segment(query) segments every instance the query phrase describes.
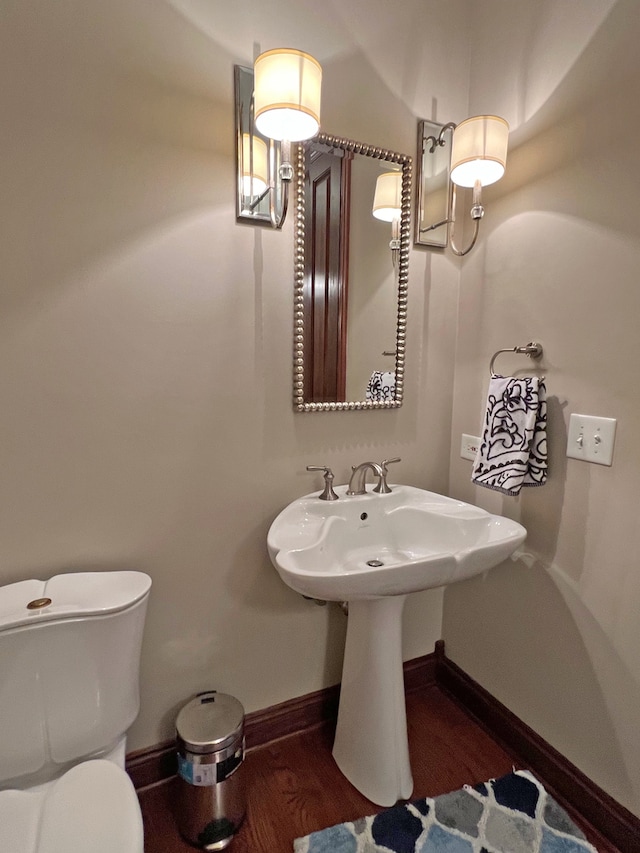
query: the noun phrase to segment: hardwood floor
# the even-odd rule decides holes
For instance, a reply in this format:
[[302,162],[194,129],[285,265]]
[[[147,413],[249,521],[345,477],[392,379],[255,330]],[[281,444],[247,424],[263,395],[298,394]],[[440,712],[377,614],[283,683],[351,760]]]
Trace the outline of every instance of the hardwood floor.
[[[244,764],[248,793],[248,806],[244,825],[228,849],[234,853],[291,853],[294,839],[331,825],[381,811],[356,791],[335,766],[331,754],[333,731],[327,726],[319,726],[311,730],[283,738],[249,752]],[[484,781],[524,767],[515,756],[505,751],[459,706],[435,685],[411,692],[407,697],[407,712],[411,761],[415,785],[412,799],[437,795],[460,788],[463,784]],[[173,814],[174,786],[170,780],[139,791],[145,827],[145,853],[186,853],[195,849],[179,838]],[[580,825],[590,841],[602,853],[631,853],[618,850],[582,821],[579,815],[568,809],[574,821]]]

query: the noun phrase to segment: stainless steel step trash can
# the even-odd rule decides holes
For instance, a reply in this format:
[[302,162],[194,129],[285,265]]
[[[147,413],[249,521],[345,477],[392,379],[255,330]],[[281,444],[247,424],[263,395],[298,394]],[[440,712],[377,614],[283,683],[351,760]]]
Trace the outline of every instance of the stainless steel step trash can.
[[178,715],[176,722],[178,753],[178,780],[177,821],[179,830],[185,839],[195,846],[212,851],[222,850],[229,845],[244,819],[246,808],[246,793],[244,777],[244,709],[240,702],[231,695],[210,691],[199,695],[184,706]]

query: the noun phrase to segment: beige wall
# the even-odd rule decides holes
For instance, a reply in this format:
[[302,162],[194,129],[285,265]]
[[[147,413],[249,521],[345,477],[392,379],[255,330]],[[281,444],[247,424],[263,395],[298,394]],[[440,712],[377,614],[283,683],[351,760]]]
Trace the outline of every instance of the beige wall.
[[[529,530],[525,556],[482,577],[446,590],[443,633],[449,656],[628,808],[640,815],[640,528],[638,518],[640,403],[638,364],[640,237],[638,210],[640,68],[637,46],[640,35],[640,6],[635,2],[487,2],[475,22],[470,112],[493,111],[506,116],[514,129],[507,177],[488,194],[484,238],[462,268],[452,436],[451,494],[520,520]],[[479,431],[490,357],[496,349],[525,343],[533,338],[543,342],[549,401],[549,483],[513,499],[470,486],[470,464],[458,458],[460,433]],[[613,468],[566,459],[566,432],[571,412],[618,418],[618,429]],[[502,371],[524,366],[524,356],[504,356],[498,364]]]
[[[1,169],[0,415],[0,581],[5,582],[86,569],[141,569],[154,578],[142,662],[142,709],[128,742],[132,750],[172,737],[176,710],[197,690],[213,687],[236,695],[250,711],[335,683],[339,678],[346,620],[337,607],[319,608],[288,590],[268,561],[265,542],[269,523],[289,500],[320,487],[320,477],[304,472],[306,464],[331,464],[340,483],[354,463],[398,455],[404,460],[393,474],[404,481],[444,491],[447,487],[458,267],[446,258],[412,253],[406,403],[398,412],[294,414],[291,405],[293,221],[280,233],[235,223],[232,64],[251,64],[256,49],[292,44],[313,52],[325,67],[324,130],[413,154],[417,116],[463,115],[467,106],[468,48],[462,2],[405,2],[400,17],[386,2],[227,2],[223,0],[111,0],[107,3],[72,0],[7,0],[0,29]],[[429,652],[441,634],[441,594],[414,595],[407,608],[406,657]]]
[[[176,709],[196,690],[212,686],[236,694],[250,711],[338,681],[345,625],[340,611],[306,603],[282,584],[266,558],[265,535],[272,518],[289,500],[320,485],[304,465],[328,462],[342,481],[353,462],[400,454],[398,479],[439,490],[453,494],[522,520],[529,530],[526,557],[445,592],[443,633],[450,656],[629,808],[640,814],[640,646],[637,500],[639,403],[637,373],[640,247],[637,222],[639,9],[634,0],[432,2],[368,2],[224,3],[220,0],[112,0],[107,4],[8,0],[0,29],[1,167],[0,416],[0,579],[4,582],[66,570],[136,568],[149,572],[154,581],[143,654],[141,713],[129,740],[133,750],[170,737]],[[324,129],[413,154],[416,117],[458,121],[470,112],[489,110],[504,114],[514,126],[508,175],[488,196],[481,245],[460,265],[444,254],[412,251],[406,405],[397,412],[297,415],[291,408],[292,223],[281,234],[234,223],[232,65],[250,63],[257,49],[293,43],[317,55],[325,69]],[[491,353],[535,338],[543,341],[550,398],[550,483],[515,500],[469,486],[470,465],[457,457],[460,433],[478,431]],[[564,457],[568,416],[573,411],[618,418],[618,436],[613,468],[594,467]],[[442,594],[413,595],[408,605],[405,655],[428,652],[441,634]]]

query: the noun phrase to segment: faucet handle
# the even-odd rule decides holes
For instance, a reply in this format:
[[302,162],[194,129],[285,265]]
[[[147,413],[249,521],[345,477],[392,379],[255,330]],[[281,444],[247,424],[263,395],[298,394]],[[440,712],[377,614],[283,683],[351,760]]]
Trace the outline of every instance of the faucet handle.
[[381,463],[381,467],[386,471],[389,464],[401,462],[402,461],[400,457],[395,457],[390,459],[382,461]]
[[382,461],[381,465],[382,473],[379,479],[379,481],[376,487],[374,487],[373,491],[380,494],[387,494],[393,491],[387,484],[388,465],[402,461],[400,457],[396,457],[394,458]]
[[334,478],[334,475],[330,467],[324,466],[317,466],[310,465],[306,466],[306,471],[324,471],[324,476],[325,486],[323,492],[317,497],[321,500],[331,501],[338,500],[339,496],[335,492],[332,486]]

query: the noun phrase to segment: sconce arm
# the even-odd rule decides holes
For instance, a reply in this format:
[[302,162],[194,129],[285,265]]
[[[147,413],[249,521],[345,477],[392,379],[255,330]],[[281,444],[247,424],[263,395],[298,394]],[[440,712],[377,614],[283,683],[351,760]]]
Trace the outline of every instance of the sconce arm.
[[450,224],[453,220],[449,218],[442,219],[438,222],[431,224],[424,228],[419,228],[419,233],[425,233],[429,231],[433,230],[443,225]]
[[463,256],[469,253],[475,246],[479,233],[480,218],[474,220],[474,232],[470,244],[463,250],[459,250],[455,244],[454,240],[453,229],[450,237],[450,246],[453,252],[458,256]]
[[275,187],[269,187],[270,192],[269,199],[270,197],[269,210],[272,226],[280,231],[285,221],[288,208],[288,192],[289,184],[286,182],[282,182],[282,207],[279,216],[276,212],[275,207]]
[[[272,183],[268,189],[269,193],[269,211],[271,222],[273,227],[279,230],[282,228],[287,215],[289,196],[289,185],[292,181],[294,172],[291,160],[291,143],[284,139],[280,144],[281,158],[281,162],[278,169],[278,176],[282,189],[282,207],[279,214],[276,212],[275,203],[276,192],[275,187],[275,180],[272,179]],[[271,160],[272,166],[270,172],[273,176],[275,169],[274,141],[271,140]]]
[[428,142],[430,144],[429,153],[434,153],[437,145],[443,147],[446,143],[444,136],[447,130],[454,130],[456,127],[456,123],[450,122],[442,126],[437,137],[430,135],[423,140],[423,153]]
[[450,246],[454,254],[458,256],[463,256],[469,253],[475,246],[479,233],[480,221],[484,215],[484,208],[481,203],[481,187],[479,182],[475,183],[473,195],[473,204],[471,208],[470,215],[474,222],[474,231],[470,242],[466,249],[460,250],[455,244],[454,238],[456,202],[457,198],[456,185],[453,185],[452,200],[451,208],[452,214],[450,221],[451,225],[450,242]]
[[401,243],[400,238],[400,220],[398,216],[392,222],[392,238],[388,244],[392,254],[392,262],[394,269],[397,267]]
[[270,191],[271,187],[267,187],[254,201],[249,204],[249,210],[253,212],[259,204],[266,196]]

